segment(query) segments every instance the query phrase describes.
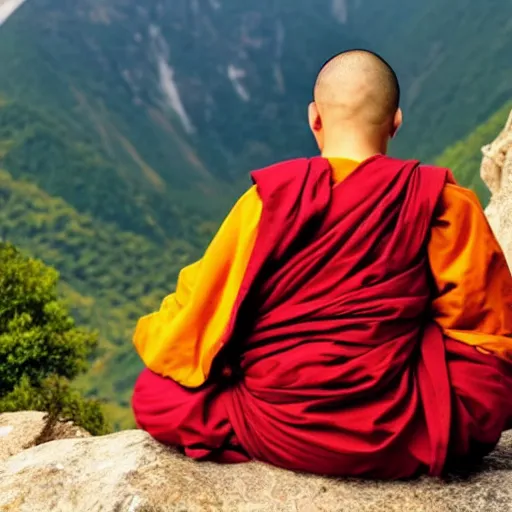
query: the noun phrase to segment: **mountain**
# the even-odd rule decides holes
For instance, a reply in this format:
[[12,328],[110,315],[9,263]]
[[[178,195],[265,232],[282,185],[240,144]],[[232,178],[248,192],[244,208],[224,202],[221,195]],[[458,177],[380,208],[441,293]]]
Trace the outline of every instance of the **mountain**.
[[[101,1],[97,0],[29,0],[3,25],[0,34],[0,60],[4,68],[0,76],[0,90],[7,98],[43,112],[76,144],[96,147],[103,164],[90,172],[68,172],[65,168],[46,171],[12,159],[5,164],[15,176],[28,176],[51,194],[59,195],[82,212],[86,212],[156,238],[182,234],[180,217],[195,211],[208,216],[225,210],[226,202],[215,209],[220,197],[234,198],[233,182],[243,173],[278,158],[301,154],[302,140],[310,151],[311,145],[303,119],[312,77],[326,54],[353,44],[334,21],[318,16],[310,20],[303,14],[296,22],[291,15],[297,10],[290,1],[278,8],[273,0],[264,1],[253,11],[234,1],[221,6],[211,1],[154,1],[143,4],[132,0]],[[36,150],[54,149],[60,135],[50,138],[49,132],[33,136],[44,140]],[[301,37],[305,22],[309,22],[317,35],[312,43]],[[320,52],[308,51],[310,44],[320,44]],[[21,148],[19,153],[26,154],[28,148]],[[304,73],[297,76],[297,67]]]
[[182,239],[161,246],[135,233],[122,231],[113,224],[107,224],[80,213],[60,198],[53,198],[34,184],[16,180],[6,171],[0,170],[0,239],[13,241],[27,253],[44,256],[45,261],[59,270],[61,275],[61,290],[74,316],[80,324],[93,326],[101,331],[100,345],[92,370],[81,383],[89,395],[98,395],[123,406],[128,406],[131,385],[141,365],[130,345],[130,340],[134,324],[142,312],[157,308],[162,298],[174,285],[176,276],[180,268],[194,257],[194,248]]
[[469,0],[416,2],[363,0],[41,0],[0,0],[0,235],[61,271],[63,292],[78,319],[101,330],[101,346],[89,375],[80,383],[88,393],[107,399],[118,427],[130,421],[124,411],[140,364],[129,343],[137,317],[158,307],[162,297],[173,289],[179,267],[199,257],[226,211],[248,182],[247,171],[280,159],[315,153],[304,116],[317,70],[330,55],[351,47],[366,47],[380,52],[395,66],[401,78],[406,123],[391,150],[398,155],[435,160],[451,165],[464,183],[477,188],[485,201],[485,190],[477,177],[479,144],[502,118],[485,121],[512,98],[511,35],[512,3],[495,0],[476,2]]
[[463,138],[512,98],[512,69],[510,65],[512,52],[512,2],[505,0],[486,0],[482,2],[471,0],[457,0],[449,3],[444,0],[415,1],[391,0],[353,0],[352,21],[358,33],[365,35],[371,48],[378,50],[391,62],[398,72],[403,88],[402,106],[405,112],[405,125],[393,149],[399,155],[429,160],[439,154],[449,145]]
[[[512,96],[512,70],[509,65],[512,3],[499,0],[476,2],[471,0],[415,2],[368,0],[151,0],[145,3],[134,0],[27,0],[0,29],[0,93],[12,100],[47,113],[78,145],[95,146],[103,164],[80,182],[75,172],[36,170],[23,162],[11,163],[10,170],[14,176],[29,176],[50,193],[63,197],[79,210],[157,239],[184,234],[180,224],[184,214],[221,215],[232,198],[246,181],[246,172],[279,159],[311,153],[315,150],[304,117],[316,71],[327,57],[345,48],[365,46],[381,52],[397,69],[402,82],[406,124],[392,150],[399,155],[431,159],[486,119]],[[56,144],[47,135],[45,144]]]

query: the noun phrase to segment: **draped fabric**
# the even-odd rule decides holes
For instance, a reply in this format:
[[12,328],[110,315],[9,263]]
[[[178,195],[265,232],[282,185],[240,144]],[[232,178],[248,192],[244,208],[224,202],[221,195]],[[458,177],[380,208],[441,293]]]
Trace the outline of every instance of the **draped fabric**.
[[436,286],[429,269],[428,248],[431,227],[442,192],[452,178],[448,170],[421,167],[417,163],[377,156],[363,163],[343,181],[333,186],[330,164],[324,159],[296,160],[252,174],[263,206],[255,243],[223,336],[223,349],[216,361],[230,371],[215,373],[199,388],[191,390],[146,369],[135,387],[133,406],[139,425],[162,442],[182,447],[188,456],[236,463],[254,458],[282,467],[324,474],[393,478],[409,477],[424,472],[439,475],[448,461],[488,451],[494,446],[503,430],[512,426],[512,377],[509,363],[446,336],[433,318],[431,308]]

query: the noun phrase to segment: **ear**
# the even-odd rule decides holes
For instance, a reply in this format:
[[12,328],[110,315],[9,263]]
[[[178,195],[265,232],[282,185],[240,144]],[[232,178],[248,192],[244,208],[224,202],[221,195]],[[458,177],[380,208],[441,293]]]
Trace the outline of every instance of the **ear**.
[[323,124],[318,107],[315,102],[311,102],[309,106],[308,111],[309,125],[315,139],[320,152],[322,152],[324,147],[324,135]]
[[309,124],[311,131],[312,129],[313,134],[317,134],[318,132],[322,130],[322,121],[319,113],[318,108],[315,102],[309,103],[308,112]]
[[403,113],[401,109],[402,108],[398,108],[396,112],[393,120],[393,124],[391,134],[390,133],[391,138],[394,138],[397,134],[401,127],[403,123]]

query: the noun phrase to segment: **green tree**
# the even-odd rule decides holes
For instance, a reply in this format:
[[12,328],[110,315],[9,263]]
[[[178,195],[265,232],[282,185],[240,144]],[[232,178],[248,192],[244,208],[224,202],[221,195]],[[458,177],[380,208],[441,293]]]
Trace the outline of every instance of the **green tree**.
[[97,344],[97,334],[78,327],[57,295],[58,272],[38,260],[25,257],[12,245],[0,242],[0,412],[11,412],[19,410],[40,410],[48,412],[49,423],[70,419],[93,434],[103,434],[109,430],[98,402],[81,397],[70,385],[70,381],[87,370],[88,359]]

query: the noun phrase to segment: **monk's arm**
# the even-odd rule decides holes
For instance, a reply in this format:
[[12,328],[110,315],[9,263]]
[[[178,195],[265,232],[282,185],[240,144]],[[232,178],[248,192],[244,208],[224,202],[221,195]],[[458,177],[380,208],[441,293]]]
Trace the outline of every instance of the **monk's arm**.
[[254,245],[262,209],[262,204],[256,189],[252,187],[236,204],[222,225],[200,261],[182,270],[178,280],[176,292],[165,299],[159,311],[139,319],[134,336],[134,344],[141,358],[149,369],[163,376],[170,377],[184,385],[194,387],[202,384],[207,376],[213,360],[221,347],[222,336],[228,324]]
[[475,346],[482,351],[491,352],[505,359],[512,360],[512,278],[503,253],[488,223],[481,206],[475,194],[467,189],[451,184],[447,184],[442,195],[438,212],[433,224],[428,250],[432,273],[437,285],[438,293],[433,302],[433,313],[435,321],[442,327],[446,335],[459,341]]

